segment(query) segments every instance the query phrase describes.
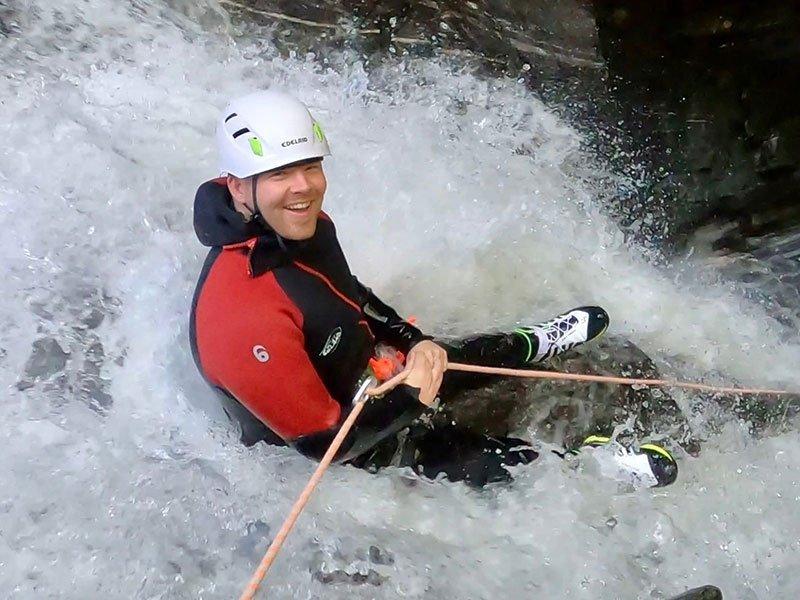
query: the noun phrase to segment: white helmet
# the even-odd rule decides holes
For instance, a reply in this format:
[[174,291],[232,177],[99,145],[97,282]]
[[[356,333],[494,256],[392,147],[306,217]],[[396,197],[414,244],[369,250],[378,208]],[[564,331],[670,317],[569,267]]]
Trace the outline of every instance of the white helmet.
[[305,105],[290,95],[271,90],[253,93],[231,101],[223,113],[217,128],[217,141],[222,175],[229,174],[242,179],[295,162],[330,155],[330,149],[321,127],[313,118]]

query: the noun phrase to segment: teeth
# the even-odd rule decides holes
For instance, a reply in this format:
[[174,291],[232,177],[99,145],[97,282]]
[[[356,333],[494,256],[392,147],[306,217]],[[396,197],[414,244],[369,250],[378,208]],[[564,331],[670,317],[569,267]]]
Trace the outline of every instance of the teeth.
[[298,203],[290,205],[289,205],[285,208],[292,210],[301,210],[309,207],[311,203],[309,202],[306,202],[302,203]]

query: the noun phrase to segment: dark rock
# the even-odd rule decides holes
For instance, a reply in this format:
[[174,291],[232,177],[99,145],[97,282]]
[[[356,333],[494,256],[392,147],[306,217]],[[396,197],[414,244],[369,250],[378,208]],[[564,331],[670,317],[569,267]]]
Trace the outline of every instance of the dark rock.
[[767,132],[763,135],[759,149],[755,153],[757,172],[764,177],[785,171],[792,173],[797,169],[800,162],[800,117],[791,117],[776,124]]
[[502,73],[521,75],[526,64],[526,77],[539,83],[570,79],[572,84],[580,84],[579,70],[600,72],[604,66],[597,56],[594,20],[585,4],[576,0],[567,0],[557,3],[538,1],[497,3],[486,0],[463,2],[456,0],[393,0],[382,2],[363,0],[286,2],[279,0],[226,0],[222,3],[236,18],[277,27],[276,43],[282,52],[294,51],[300,53],[311,51],[323,57],[325,49],[346,47],[358,50],[370,61],[379,62],[387,55],[428,56],[442,52],[456,59],[461,57]]
[[309,571],[314,579],[325,584],[370,585],[378,587],[389,580],[386,567],[394,564],[394,560],[389,552],[372,544],[367,550],[362,546],[352,548],[352,540],[339,540],[334,547],[320,545],[318,541],[313,541]]
[[372,562],[379,565],[390,565],[394,564],[394,560],[392,556],[387,551],[383,550],[377,546],[373,545],[369,547],[369,554],[368,552],[369,560]]
[[718,587],[707,585],[689,590],[677,596],[670,598],[670,600],[723,600],[723,596]]
[[19,26],[15,19],[16,16],[13,10],[4,3],[0,3],[0,36],[8,37],[19,32]]
[[336,569],[331,571],[324,571],[320,570],[313,573],[313,577],[318,581],[325,584],[338,584],[343,583],[357,585],[367,584],[378,587],[388,579],[371,568],[365,573],[358,572],[350,573],[340,569]]
[[78,383],[83,399],[96,409],[102,411],[109,409],[113,403],[112,397],[108,392],[108,382],[101,377],[101,370],[104,364],[105,354],[102,344],[99,339],[93,338],[87,339],[89,346],[84,349],[84,356],[83,369],[78,375]]
[[[685,6],[664,0],[643,3],[632,0],[594,0],[600,51],[608,67],[612,94],[617,102],[602,104],[607,111],[616,111],[639,147],[650,139],[646,160],[670,173],[672,186],[657,217],[667,228],[667,238],[675,249],[694,243],[693,232],[712,225],[726,232],[715,244],[716,254],[751,253],[754,247],[766,255],[770,237],[788,236],[800,226],[800,213],[796,209],[800,186],[800,125],[795,108],[800,102],[800,6],[795,2],[784,3],[708,0]],[[621,197],[619,214],[633,213],[632,221],[653,208]],[[769,257],[770,268],[776,279],[797,272],[796,265],[773,259]],[[793,298],[778,302],[779,307],[792,309],[797,320],[800,307]],[[754,221],[762,224],[754,238],[750,230]]]
[[65,367],[70,353],[65,352],[57,340],[50,337],[46,337],[35,340],[32,345],[32,350],[24,369],[24,379],[29,381],[33,380],[44,379],[62,371]]
[[[587,383],[515,378],[499,378],[486,388],[465,393],[462,397],[454,399],[438,418],[457,421],[459,425],[491,435],[503,435],[534,424],[539,439],[571,447],[579,445],[587,435],[597,433],[610,434],[614,428],[630,419],[632,428],[628,435],[638,440],[655,436],[669,437],[688,448],[696,449],[697,443],[693,438],[681,410],[666,389]],[[650,358],[631,342],[617,336],[607,336],[591,346],[552,360],[540,369],[567,372],[647,378],[659,378],[660,374]]]
[[40,382],[42,391],[52,396],[52,403],[59,406],[75,398],[85,403],[93,410],[102,414],[113,405],[109,380],[103,376],[106,362],[113,359],[119,360],[121,356],[109,357],[96,331],[107,319],[113,320],[118,312],[119,301],[103,292],[99,287],[82,280],[64,282],[64,291],[41,297],[32,298],[29,303],[30,310],[39,318],[39,331],[49,333],[34,342],[32,351],[22,376],[17,384],[19,390],[28,389]]

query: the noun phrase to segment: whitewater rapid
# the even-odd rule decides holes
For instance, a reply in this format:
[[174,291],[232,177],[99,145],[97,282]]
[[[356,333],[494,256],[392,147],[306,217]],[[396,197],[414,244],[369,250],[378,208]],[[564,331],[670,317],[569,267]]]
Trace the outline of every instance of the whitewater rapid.
[[[613,331],[634,341],[669,373],[690,378],[712,371],[746,384],[798,386],[799,338],[729,284],[685,260],[656,269],[605,214],[617,177],[583,149],[581,135],[512,79],[481,78],[442,59],[395,61],[369,72],[356,54],[280,57],[266,30],[241,35],[211,0],[11,0],[1,10],[0,228],[4,278],[0,312],[0,371],[5,397],[1,405],[0,598],[231,598],[239,592],[314,466],[289,449],[240,446],[190,359],[187,328],[189,303],[205,251],[193,236],[191,206],[196,186],[216,175],[212,133],[216,116],[228,97],[269,86],[281,87],[308,102],[332,143],[326,203],[354,272],[385,299],[433,333],[459,333],[541,319],[572,306],[595,302],[610,311]],[[681,476],[671,488],[630,492],[601,477],[591,459],[576,471],[550,456],[519,472],[513,485],[477,492],[458,484],[426,483],[393,468],[375,475],[342,466],[330,470],[269,576],[269,598],[662,598],[705,583],[717,584],[729,598],[790,598],[799,595],[800,437],[795,428],[771,437],[753,438],[745,421],[704,432],[702,410],[690,417],[706,441],[698,458],[679,453]]]

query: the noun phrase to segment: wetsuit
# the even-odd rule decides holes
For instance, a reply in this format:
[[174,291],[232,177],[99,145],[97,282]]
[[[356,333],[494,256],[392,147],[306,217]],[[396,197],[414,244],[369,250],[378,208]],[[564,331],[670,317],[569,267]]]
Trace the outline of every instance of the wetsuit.
[[[224,179],[204,183],[196,194],[194,218],[196,232],[202,244],[211,247],[200,276],[191,309],[190,333],[193,356],[205,380],[221,394],[227,414],[241,424],[243,442],[249,445],[261,440],[276,444],[289,444],[309,457],[320,458],[351,409],[352,397],[378,342],[383,342],[405,353],[428,336],[402,318],[353,276],[336,237],[334,223],[321,212],[313,238],[300,241],[284,240],[261,221],[246,221],[235,210]],[[380,399],[368,402],[337,457],[360,466],[382,467],[379,457],[394,449],[394,464],[412,467],[430,478],[443,473],[454,480],[464,479],[476,485],[509,478],[502,465],[529,462],[537,455],[520,440],[491,438],[453,428],[411,428],[410,441],[400,448],[396,437],[425,411],[415,389],[402,384]],[[505,366],[519,365],[526,352],[517,335],[480,336],[446,348],[451,359]],[[462,389],[482,384],[482,378],[447,375],[440,394],[443,400]]]

